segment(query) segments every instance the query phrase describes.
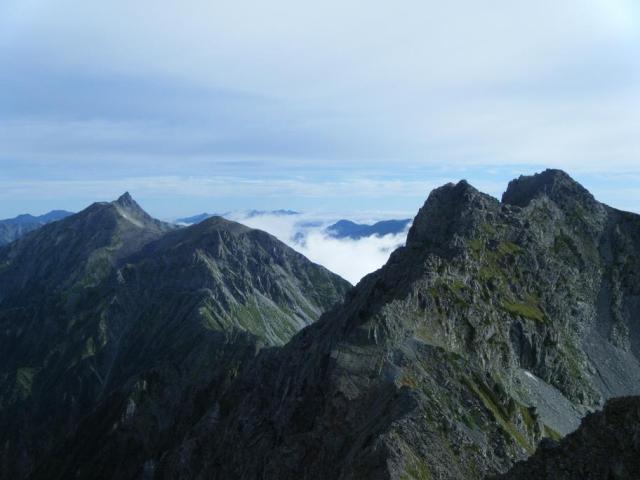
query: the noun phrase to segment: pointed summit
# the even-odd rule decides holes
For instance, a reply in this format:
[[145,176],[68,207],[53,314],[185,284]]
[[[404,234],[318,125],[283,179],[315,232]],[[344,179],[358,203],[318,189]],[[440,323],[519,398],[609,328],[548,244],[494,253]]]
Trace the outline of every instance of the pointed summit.
[[116,200],[110,203],[115,206],[119,213],[121,215],[128,220],[139,226],[145,225],[158,222],[158,221],[152,218],[132,197],[129,192],[125,192]]
[[517,179],[511,181],[502,197],[502,202],[522,207],[527,206],[533,199],[545,196],[556,203],[560,206],[564,206],[567,202],[580,201],[585,202],[590,205],[596,203],[595,199],[587,190],[564,171],[556,169],[548,169],[544,171],[530,176],[521,176]]
[[145,212],[140,206],[133,198],[128,191],[123,194],[116,200],[112,203],[117,206],[122,208],[129,209],[140,210],[138,211]]
[[449,183],[432,191],[423,206],[419,211],[414,220],[407,239],[407,245],[429,243],[444,244],[454,231],[461,231],[460,228],[469,223],[471,217],[478,215],[492,206],[496,207],[499,203],[496,199],[477,190],[464,179],[456,184]]
[[116,203],[123,204],[129,204],[134,203],[134,201],[132,197],[128,191],[127,191],[119,197],[116,201]]
[[[145,245],[175,228],[171,225],[152,218],[135,202],[129,194],[125,193],[114,202],[97,202],[78,213],[43,226],[31,235],[26,236],[11,244],[9,250],[16,273],[6,285],[0,277],[0,292],[19,291],[29,285],[35,289],[40,288],[43,281],[47,286],[54,285],[59,289],[67,288],[77,282],[82,285],[95,285],[109,274],[111,269],[119,259],[139,250]],[[52,245],[62,245],[56,248],[57,255],[52,257],[47,254]]]

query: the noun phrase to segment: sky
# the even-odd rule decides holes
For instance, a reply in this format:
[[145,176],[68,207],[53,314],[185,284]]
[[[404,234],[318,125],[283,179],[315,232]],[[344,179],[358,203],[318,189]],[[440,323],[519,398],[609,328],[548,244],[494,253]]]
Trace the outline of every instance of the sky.
[[60,208],[77,211],[94,201],[114,199],[127,189],[154,216],[167,219],[208,211],[287,208],[309,212],[336,211],[347,217],[365,211],[384,216],[413,216],[433,187],[464,178],[483,191],[499,197],[510,179],[551,167],[564,169],[602,200],[618,208],[640,212],[640,3],[634,0],[491,0],[413,1],[383,2],[375,0],[304,2],[289,0],[179,1],[3,0],[0,4],[0,218]]

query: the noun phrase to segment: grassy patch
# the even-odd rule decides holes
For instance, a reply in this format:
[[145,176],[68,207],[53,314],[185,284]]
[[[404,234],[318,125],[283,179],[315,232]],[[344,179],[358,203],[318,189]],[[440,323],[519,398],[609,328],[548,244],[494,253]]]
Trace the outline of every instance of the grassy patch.
[[457,279],[450,281],[440,281],[431,287],[428,290],[433,299],[436,301],[436,308],[439,310],[441,306],[446,305],[442,300],[448,300],[461,307],[466,307],[469,303],[464,295],[465,285],[462,281]]
[[519,404],[521,414],[525,424],[527,428],[527,430],[532,431],[535,427],[536,422],[535,421],[531,415],[529,408],[527,406]]
[[516,255],[522,252],[522,248],[514,243],[510,242],[501,242],[497,248],[498,253],[502,255]]
[[403,480],[431,480],[432,476],[428,466],[425,461],[413,455],[408,459],[406,469],[404,473],[399,477]]
[[235,328],[247,331],[255,335],[278,344],[285,343],[297,332],[298,328],[294,312],[282,309],[274,303],[261,302],[259,298],[254,297],[248,299],[243,303],[233,303],[229,305],[228,312],[216,310],[215,306],[208,303],[202,306],[199,310],[203,326],[209,329],[227,331]]
[[485,244],[483,240],[479,238],[475,238],[470,241],[469,244],[473,252],[478,253],[483,249]]
[[511,421],[507,411],[494,394],[487,386],[482,383],[476,383],[468,377],[464,377],[464,382],[475,394],[482,402],[487,409],[492,415],[503,431],[513,438],[520,446],[531,455],[536,449],[531,445],[526,437],[517,428]]
[[417,386],[417,382],[415,378],[410,374],[405,372],[402,376],[399,382],[401,386],[406,386],[410,388],[415,389]]
[[508,300],[503,300],[501,304],[503,309],[511,314],[535,321],[541,323],[545,323],[545,316],[538,303],[533,298],[529,298],[524,302],[516,302]]
[[473,416],[469,414],[463,414],[462,416],[462,420],[465,425],[469,428],[473,430],[479,430],[478,424],[476,422]]
[[96,353],[96,348],[95,341],[93,337],[90,337],[86,340],[84,350],[81,357],[83,359],[94,356]]
[[497,230],[495,226],[489,223],[485,223],[481,225],[481,230],[485,233],[489,235],[495,235],[497,234]]
[[17,368],[16,375],[16,388],[20,396],[25,399],[30,397],[35,377],[40,369],[27,367]]
[[560,441],[563,438],[561,434],[550,427],[546,425],[544,425],[544,436],[552,439],[556,441]]

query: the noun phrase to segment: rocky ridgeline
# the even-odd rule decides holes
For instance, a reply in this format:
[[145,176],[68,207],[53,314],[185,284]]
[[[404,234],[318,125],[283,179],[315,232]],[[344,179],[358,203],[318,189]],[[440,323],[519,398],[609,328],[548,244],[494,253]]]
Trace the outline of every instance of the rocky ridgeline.
[[323,479],[327,478],[474,479],[505,471],[515,462],[532,454],[542,438],[558,439],[576,428],[585,413],[600,407],[607,398],[637,393],[640,388],[638,305],[639,295],[640,217],[604,206],[562,171],[548,171],[511,182],[501,203],[463,182],[434,190],[415,219],[405,247],[396,251],[382,269],[366,277],[350,292],[344,304],[295,336],[285,347],[260,355],[254,364],[210,410],[216,421],[202,421],[175,450],[164,455],[155,471],[158,478]]

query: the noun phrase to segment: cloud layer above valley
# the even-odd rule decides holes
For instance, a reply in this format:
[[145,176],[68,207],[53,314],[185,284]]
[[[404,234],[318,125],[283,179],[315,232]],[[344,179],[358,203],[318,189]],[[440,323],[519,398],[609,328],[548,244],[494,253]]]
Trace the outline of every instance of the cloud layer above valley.
[[[266,231],[270,233],[311,260],[338,274],[353,284],[357,283],[363,276],[376,270],[385,264],[392,252],[400,246],[404,245],[408,230],[398,234],[391,234],[383,236],[374,236],[357,239],[342,239],[332,238],[324,230],[328,225],[334,222],[338,218],[305,214],[286,216],[264,215],[251,217],[241,214],[236,214],[229,217],[248,226]],[[368,222],[379,219],[366,218],[361,220]]]

